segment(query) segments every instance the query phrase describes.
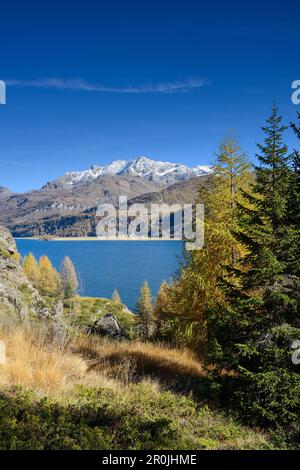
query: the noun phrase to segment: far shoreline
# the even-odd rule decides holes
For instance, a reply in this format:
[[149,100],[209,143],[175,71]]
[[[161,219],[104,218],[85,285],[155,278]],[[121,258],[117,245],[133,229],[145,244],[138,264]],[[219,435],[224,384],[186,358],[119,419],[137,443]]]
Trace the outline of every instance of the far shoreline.
[[171,241],[176,242],[183,242],[184,240],[176,238],[177,239],[171,238],[150,238],[146,237],[136,238],[123,238],[89,237],[52,237],[48,239],[44,239],[39,237],[14,237],[15,240],[27,240],[44,241],[48,242],[57,241],[94,241],[98,242],[105,241],[112,241],[119,242],[124,241],[128,242],[137,241],[165,242]]

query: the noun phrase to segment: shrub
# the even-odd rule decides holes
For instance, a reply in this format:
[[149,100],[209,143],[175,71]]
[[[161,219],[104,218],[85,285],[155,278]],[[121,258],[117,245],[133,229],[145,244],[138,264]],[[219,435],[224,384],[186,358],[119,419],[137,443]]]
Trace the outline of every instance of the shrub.
[[16,388],[0,392],[0,413],[2,417],[0,424],[0,450],[25,449],[44,450],[97,449],[109,450],[126,449],[232,449],[247,449],[251,448],[262,449],[272,448],[264,436],[258,432],[253,432],[208,410],[206,406],[198,411],[195,404],[190,398],[174,395],[169,392],[161,393],[150,383],[134,385],[121,392],[80,388],[77,394],[72,400],[59,402],[49,398],[38,398],[33,393]]

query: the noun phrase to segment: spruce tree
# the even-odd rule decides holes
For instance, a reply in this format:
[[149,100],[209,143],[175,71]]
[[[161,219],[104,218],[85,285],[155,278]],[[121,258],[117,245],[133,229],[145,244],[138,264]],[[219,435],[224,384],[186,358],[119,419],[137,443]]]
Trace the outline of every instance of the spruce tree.
[[235,373],[235,379],[230,381],[230,390],[246,418],[255,422],[286,425],[291,420],[299,429],[300,423],[296,411],[300,404],[300,377],[295,373],[291,358],[291,343],[300,336],[300,330],[296,328],[294,321],[297,314],[297,279],[290,276],[284,252],[288,213],[288,191],[290,172],[288,164],[287,148],[283,141],[284,128],[275,106],[264,130],[265,135],[264,144],[258,146],[260,153],[258,157],[259,164],[255,166],[255,180],[251,193],[244,193],[249,205],[238,204],[237,223],[238,229],[234,234],[235,238],[244,244],[247,254],[228,268],[222,280],[225,303],[206,312],[209,337],[209,359]]
[[267,120],[267,125],[262,128],[265,134],[265,139],[263,144],[257,144],[260,152],[257,156],[260,164],[255,166],[256,182],[254,189],[255,193],[261,196],[256,202],[262,214],[267,218],[271,225],[274,233],[284,222],[287,206],[287,191],[289,183],[289,158],[287,146],[283,142],[283,135],[287,127],[282,124],[282,117],[278,114],[278,110],[274,104],[271,116]]
[[290,222],[296,226],[300,227],[300,113],[298,113],[298,125],[294,123],[291,123],[291,127],[299,141],[299,145],[298,149],[294,149],[292,156],[292,171],[290,184],[289,199],[290,218]]
[[287,222],[289,230],[288,231],[288,238],[286,246],[286,256],[289,262],[290,273],[300,276],[300,255],[299,257],[300,249],[300,113],[298,113],[298,125],[294,123],[291,123],[291,127],[299,140],[299,144],[298,148],[294,150],[291,157],[292,161],[292,167],[290,177],[288,195],[288,205]]
[[249,287],[266,285],[274,283],[284,273],[285,267],[284,256],[282,249],[288,205],[288,192],[290,171],[289,166],[289,159],[287,146],[283,142],[283,135],[286,129],[282,124],[282,118],[274,104],[271,116],[267,120],[267,125],[262,128],[265,135],[264,144],[257,144],[260,152],[257,156],[259,164],[254,166],[255,178],[251,193],[243,194],[250,204],[247,208],[240,203],[237,215],[240,232],[237,236],[247,247],[249,254],[243,260],[244,283]]

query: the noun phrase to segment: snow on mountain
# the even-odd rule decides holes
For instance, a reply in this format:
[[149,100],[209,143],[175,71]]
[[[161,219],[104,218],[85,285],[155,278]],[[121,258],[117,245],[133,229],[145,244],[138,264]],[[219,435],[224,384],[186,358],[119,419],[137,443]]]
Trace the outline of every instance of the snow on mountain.
[[49,183],[44,187],[53,186],[67,186],[80,184],[91,181],[100,176],[121,175],[130,174],[128,175],[139,176],[150,181],[164,185],[169,185],[179,181],[183,181],[193,177],[206,175],[210,173],[211,167],[206,165],[193,167],[189,167],[183,164],[155,161],[145,156],[141,156],[131,160],[117,160],[105,166],[99,166],[93,165],[88,170],[69,172],[51,183]]

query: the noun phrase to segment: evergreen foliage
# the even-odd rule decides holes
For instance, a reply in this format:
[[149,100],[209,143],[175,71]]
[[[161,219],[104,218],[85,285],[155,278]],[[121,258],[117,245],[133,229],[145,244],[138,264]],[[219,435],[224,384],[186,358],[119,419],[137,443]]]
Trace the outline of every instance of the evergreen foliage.
[[244,193],[244,197],[252,206],[239,203],[236,215],[237,229],[234,234],[235,239],[245,246],[247,254],[228,267],[222,278],[222,285],[225,303],[207,309],[207,317],[209,340],[207,351],[209,359],[218,364],[219,368],[226,368],[234,373],[234,379],[229,380],[231,386],[225,390],[230,393],[233,403],[239,405],[244,417],[260,424],[285,425],[292,423],[295,429],[300,429],[299,413],[300,401],[300,379],[291,360],[291,346],[293,341],[300,338],[299,319],[299,278],[286,260],[284,249],[287,245],[290,214],[288,204],[291,175],[286,145],[282,142],[285,128],[281,123],[282,119],[274,106],[271,116],[263,128],[265,135],[264,144],[258,146],[260,150],[258,157],[259,164],[255,168],[255,178],[251,193]]

